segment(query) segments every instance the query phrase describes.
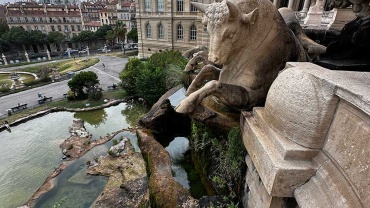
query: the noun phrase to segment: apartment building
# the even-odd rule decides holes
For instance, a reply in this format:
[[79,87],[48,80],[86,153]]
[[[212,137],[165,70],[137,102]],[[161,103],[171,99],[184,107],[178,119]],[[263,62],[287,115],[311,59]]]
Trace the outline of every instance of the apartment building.
[[107,3],[106,7],[100,10],[100,20],[102,25],[115,25],[117,21],[117,10],[118,0],[114,0]]
[[94,2],[82,2],[80,6],[81,10],[82,19],[83,25],[83,29],[85,30],[89,30],[94,32],[101,26],[100,13],[101,10],[106,7],[106,3],[101,1],[98,1]]
[[[17,27],[22,27],[28,31],[34,30],[38,30],[46,34],[53,31],[57,31],[63,33],[65,36],[67,41],[64,45],[58,44],[48,45],[46,46],[49,51],[54,52],[61,51],[68,47],[72,48],[73,44],[69,40],[74,36],[78,35],[82,29],[81,13],[79,7],[75,5],[58,5],[38,4],[34,2],[20,2],[16,3],[7,5],[6,20],[10,28]],[[39,46],[33,45],[32,51],[27,44],[25,49],[34,52],[46,51],[45,46]]]
[[53,31],[58,31],[66,35],[66,39],[69,40],[73,36],[77,35],[81,32],[82,28],[81,14],[78,6],[72,5],[49,5],[45,4],[41,5],[33,2],[18,2],[20,3],[9,4],[7,7],[6,19],[8,24],[10,28],[15,27],[23,27],[26,31],[37,30],[41,31],[46,34]]
[[136,9],[134,0],[121,0],[117,7],[117,20],[118,20],[122,22],[126,25],[127,31],[128,32],[132,29],[137,28],[136,19]]

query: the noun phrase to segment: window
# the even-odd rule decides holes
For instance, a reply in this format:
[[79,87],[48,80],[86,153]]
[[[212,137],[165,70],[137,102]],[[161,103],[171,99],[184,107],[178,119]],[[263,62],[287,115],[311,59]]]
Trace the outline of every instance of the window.
[[43,21],[42,17],[39,17],[39,22],[43,22]]
[[151,11],[151,7],[150,0],[144,0],[144,7],[145,9],[143,10],[147,11]]
[[152,36],[151,27],[149,23],[147,24],[146,25],[146,34],[147,38],[151,38]]
[[20,22],[21,22],[21,21],[20,17],[17,17],[17,21]]
[[158,3],[157,7],[158,6],[157,10],[158,8],[158,12],[163,12],[164,10],[164,4],[163,0],[158,0],[157,4]]
[[184,1],[182,0],[177,0],[177,10],[178,12],[182,12],[183,10],[184,5]]
[[177,27],[177,38],[178,40],[182,40],[183,38],[183,27],[179,24]]
[[193,24],[190,29],[190,40],[196,40],[197,32],[197,30],[195,26]]
[[64,27],[64,31],[67,32],[69,31],[68,28],[69,27],[65,25]]
[[163,39],[164,37],[164,29],[162,24],[159,24],[158,27],[158,37],[159,39]]
[[61,31],[61,26],[60,25],[56,26],[58,27],[58,31]]
[[[197,9],[197,8],[192,5],[190,7],[190,11],[193,12],[199,11]],[[197,0],[191,0],[191,2],[197,2]]]
[[75,31],[75,29],[74,25],[71,25],[71,31]]
[[51,29],[53,31],[55,31],[55,28],[52,24]]
[[77,25],[77,31],[81,31],[80,25]]
[[31,31],[31,27],[29,26],[27,26],[27,31]]
[[43,24],[41,27],[42,32],[43,31],[45,31],[45,26]]
[[13,22],[13,17],[9,17],[10,22]]
[[34,26],[34,30],[38,31],[36,30],[38,30],[38,26]]
[[32,22],[36,22],[36,18],[34,17],[32,17]]
[[26,23],[27,21],[28,23],[28,18],[27,17],[24,18]]

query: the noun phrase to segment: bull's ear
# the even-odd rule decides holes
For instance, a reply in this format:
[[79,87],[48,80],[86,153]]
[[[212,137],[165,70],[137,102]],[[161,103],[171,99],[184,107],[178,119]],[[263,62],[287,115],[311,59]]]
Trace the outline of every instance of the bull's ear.
[[209,4],[205,4],[194,2],[190,2],[192,6],[196,7],[197,9],[203,13],[205,13],[207,11],[208,5]]
[[226,1],[227,7],[228,5],[229,13],[229,18],[231,19],[235,19],[239,16],[240,12],[236,5],[228,1]]
[[256,21],[259,15],[259,11],[258,8],[255,8],[253,11],[247,14],[242,14],[242,17],[241,18],[243,23],[245,23],[254,24]]

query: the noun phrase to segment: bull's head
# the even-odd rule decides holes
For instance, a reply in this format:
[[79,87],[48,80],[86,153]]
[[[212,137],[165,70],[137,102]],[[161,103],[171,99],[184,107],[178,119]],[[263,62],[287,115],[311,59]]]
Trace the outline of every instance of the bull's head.
[[209,56],[209,61],[219,65],[228,64],[231,56],[235,55],[238,50],[246,45],[246,38],[250,30],[250,26],[256,23],[258,16],[258,10],[257,8],[247,14],[242,13],[234,3],[225,0],[220,3],[206,4],[191,2],[192,5],[205,14],[202,19],[202,23],[206,26],[210,35]]

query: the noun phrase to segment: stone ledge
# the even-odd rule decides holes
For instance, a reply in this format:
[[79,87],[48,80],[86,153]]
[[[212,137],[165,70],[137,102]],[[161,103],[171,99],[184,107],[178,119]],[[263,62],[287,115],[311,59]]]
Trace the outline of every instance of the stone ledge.
[[280,197],[292,197],[295,188],[303,184],[313,176],[317,168],[312,162],[306,161],[284,160],[278,150],[253,117],[251,113],[243,112],[243,114],[241,122],[243,134],[243,141],[248,153],[260,176],[262,181],[266,188],[269,195]]
[[359,207],[366,207],[359,199],[353,191],[353,188],[340,171],[336,165],[324,152],[321,152],[315,159],[316,162],[321,165],[318,169],[316,175],[311,178],[308,182],[295,190],[294,195],[301,208],[308,208],[315,207],[319,208],[336,207],[346,208]]
[[253,110],[253,115],[257,122],[260,126],[261,128],[273,142],[275,147],[277,148],[279,153],[281,154],[284,160],[310,160],[319,153],[319,149],[313,149],[304,147],[291,141],[285,137],[281,135],[280,135],[269,126],[265,120],[263,116],[263,108],[259,107],[255,107]]

